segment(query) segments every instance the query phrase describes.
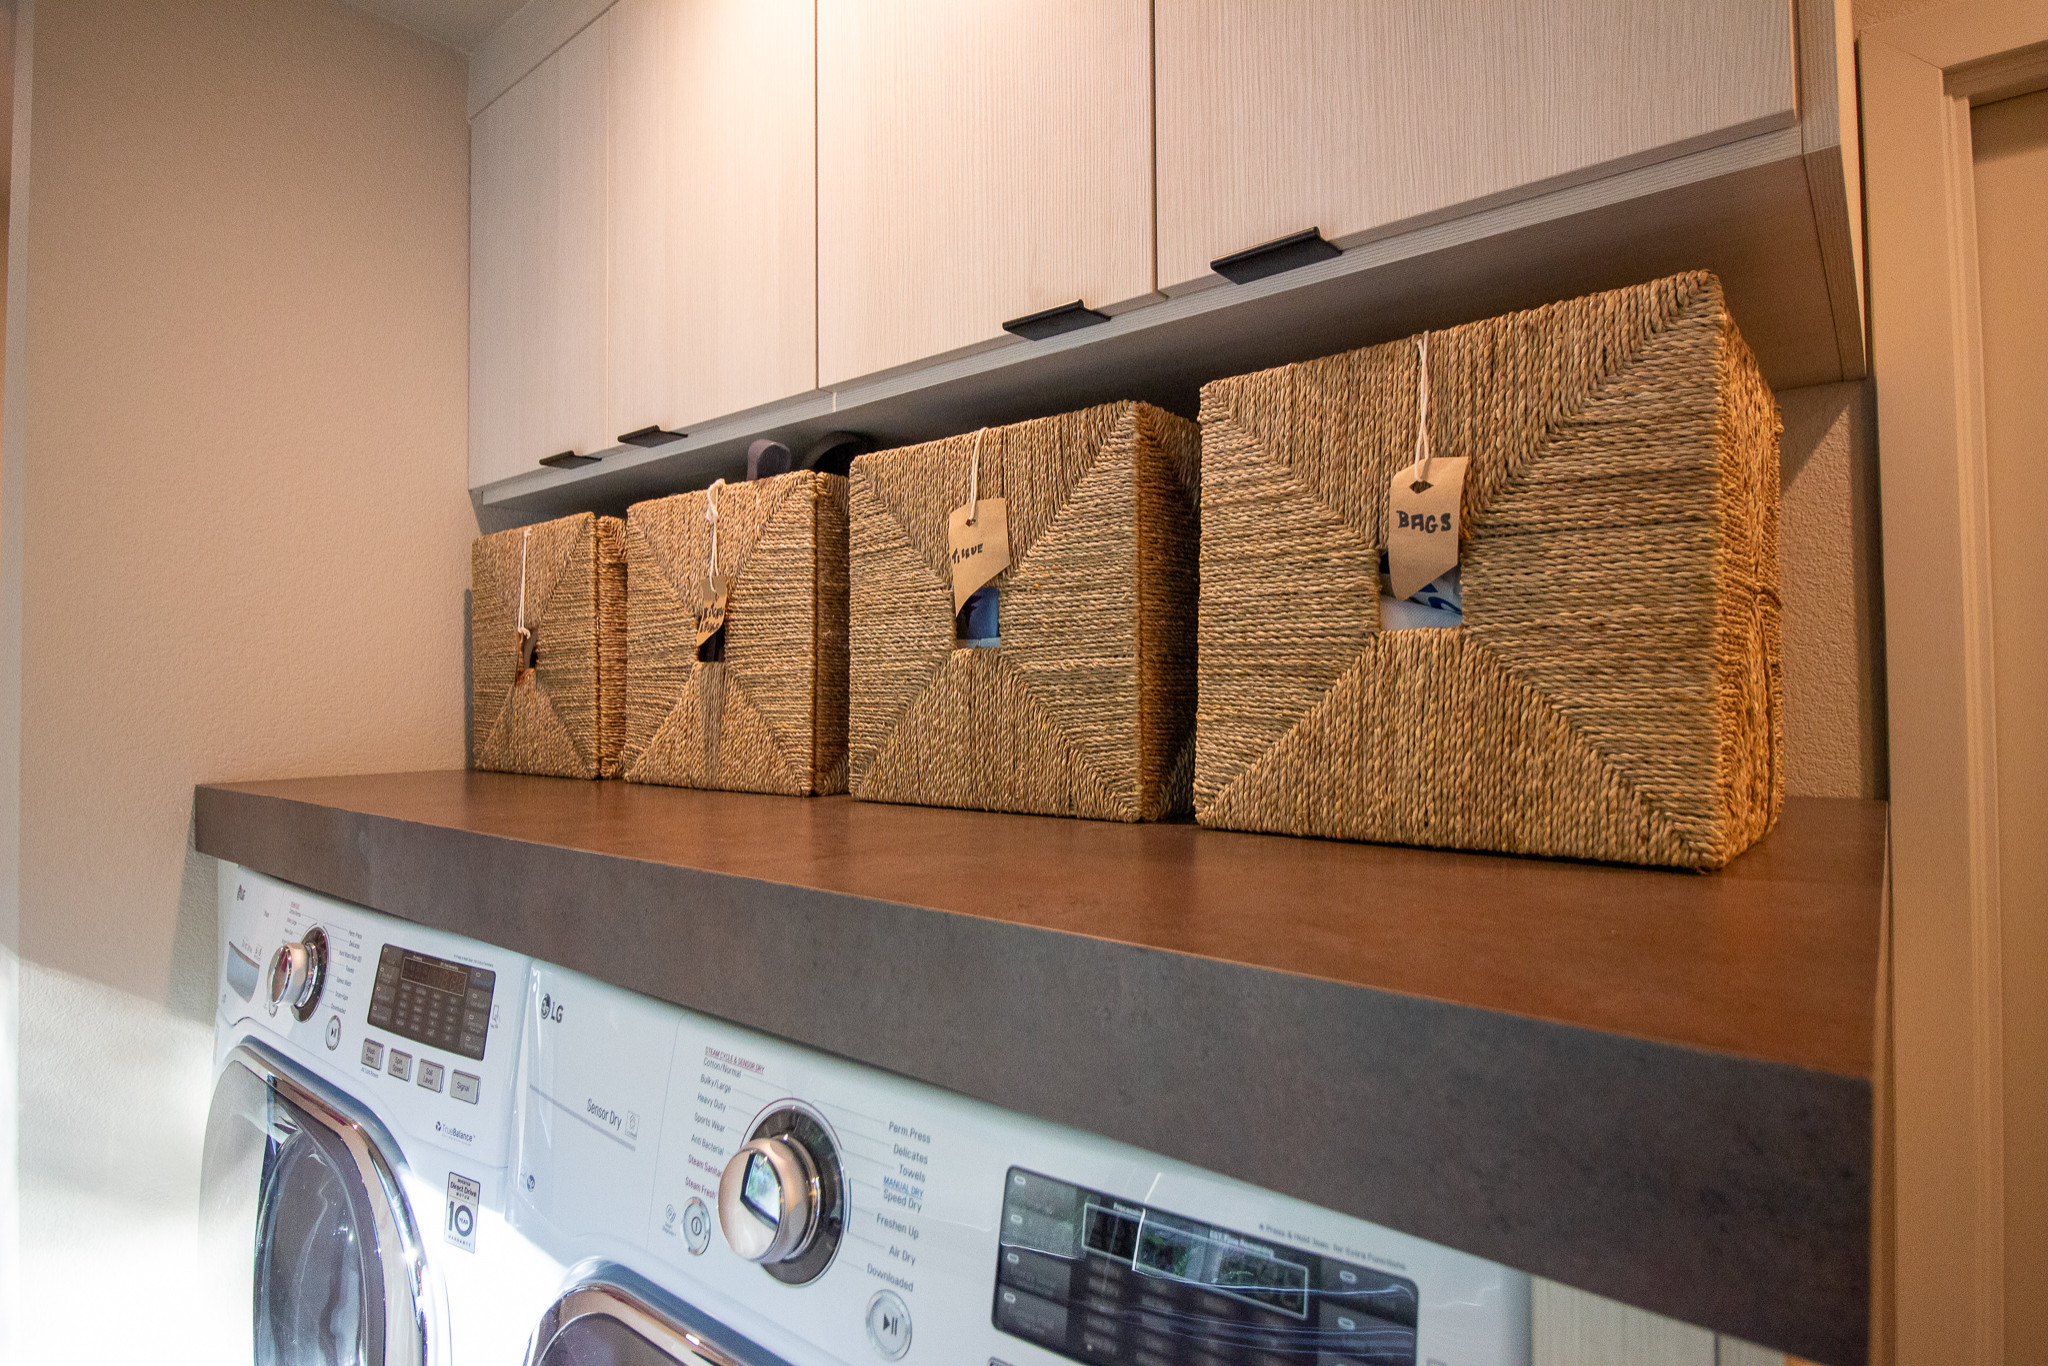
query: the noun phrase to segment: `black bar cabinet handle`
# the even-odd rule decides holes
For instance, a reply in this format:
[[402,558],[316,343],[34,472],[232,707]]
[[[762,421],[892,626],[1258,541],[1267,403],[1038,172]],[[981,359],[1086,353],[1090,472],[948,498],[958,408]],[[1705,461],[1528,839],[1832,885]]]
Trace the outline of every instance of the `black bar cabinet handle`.
[[1341,249],[1323,238],[1318,228],[1313,227],[1267,243],[1221,257],[1211,262],[1211,269],[1234,283],[1243,284],[1341,255]]
[[657,447],[685,437],[688,433],[680,431],[665,430],[657,424],[641,428],[620,435],[617,439],[621,445],[630,445],[642,447]]
[[1109,321],[1108,315],[1087,307],[1083,301],[1077,301],[1007,321],[1001,325],[1004,330],[1030,340],[1040,340]]

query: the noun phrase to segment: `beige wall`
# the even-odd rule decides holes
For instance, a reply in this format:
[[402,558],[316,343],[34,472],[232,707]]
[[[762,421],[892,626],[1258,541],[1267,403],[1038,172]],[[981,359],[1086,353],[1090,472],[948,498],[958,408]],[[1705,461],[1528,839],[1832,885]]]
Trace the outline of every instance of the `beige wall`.
[[164,1360],[180,1341],[210,1047],[214,936],[211,863],[188,852],[192,784],[207,779],[455,765],[462,761],[462,598],[474,521],[466,495],[467,164],[464,61],[335,0],[41,0],[33,8],[28,174],[14,207],[26,220],[25,380],[2,500],[22,511],[20,594],[23,1360],[121,1360],[109,1342],[69,1344],[51,1335],[68,1313],[104,1324],[107,1286],[144,1297],[122,1315]]
[[1883,629],[1874,397],[1868,383],[1844,383],[1778,392],[1783,423],[1780,547],[1787,793],[1800,796],[1879,797],[1886,795]]

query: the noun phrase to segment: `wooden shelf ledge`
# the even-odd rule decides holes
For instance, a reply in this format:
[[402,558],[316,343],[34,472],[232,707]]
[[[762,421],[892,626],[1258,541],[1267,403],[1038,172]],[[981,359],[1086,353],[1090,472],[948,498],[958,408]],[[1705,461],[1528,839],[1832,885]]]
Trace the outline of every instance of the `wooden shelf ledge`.
[[1791,800],[1771,837],[1715,875],[1131,825],[456,772],[203,785],[195,794],[198,850],[337,897],[554,962],[642,992],[1012,1108],[1104,1134],[1627,1302],[1827,1363],[1863,1362],[1867,1343],[1875,1047],[1884,907],[1885,806],[1874,802]]

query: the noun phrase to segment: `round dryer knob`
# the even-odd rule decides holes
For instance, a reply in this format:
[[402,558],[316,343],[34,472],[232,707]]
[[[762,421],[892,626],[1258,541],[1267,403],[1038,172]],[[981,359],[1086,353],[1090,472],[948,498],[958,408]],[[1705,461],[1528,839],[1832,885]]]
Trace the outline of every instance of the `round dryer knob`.
[[757,1137],[742,1146],[727,1163],[722,1175],[719,1194],[719,1223],[731,1248],[744,1259],[772,1266],[800,1258],[809,1247],[817,1227],[821,1200],[819,1167],[805,1145],[787,1133]]
[[273,1013],[280,1008],[290,1009],[297,1020],[304,1021],[310,1017],[318,1003],[323,986],[327,955],[326,937],[321,929],[314,927],[300,941],[282,943],[271,960],[268,982],[269,1003]]

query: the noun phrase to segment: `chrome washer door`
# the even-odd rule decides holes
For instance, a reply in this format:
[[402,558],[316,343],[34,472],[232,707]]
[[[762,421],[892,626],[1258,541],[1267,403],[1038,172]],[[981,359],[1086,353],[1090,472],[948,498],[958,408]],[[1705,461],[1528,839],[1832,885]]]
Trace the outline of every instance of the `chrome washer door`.
[[337,1136],[280,1099],[278,1123],[297,1129],[272,1147],[263,1180],[255,1258],[254,1353],[257,1366],[383,1366],[383,1270],[373,1248],[376,1231],[370,1195]]
[[621,1267],[600,1265],[586,1268],[587,1278],[574,1286],[547,1310],[531,1341],[527,1366],[787,1366],[780,1358],[733,1336],[729,1330],[716,1330],[703,1316]]
[[263,1051],[244,1045],[232,1053],[212,1099],[202,1171],[202,1241],[221,1319],[249,1325],[222,1359],[262,1366],[423,1366],[426,1359],[425,1315],[420,1300],[423,1268],[417,1231],[386,1156],[366,1125],[289,1073]]

